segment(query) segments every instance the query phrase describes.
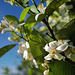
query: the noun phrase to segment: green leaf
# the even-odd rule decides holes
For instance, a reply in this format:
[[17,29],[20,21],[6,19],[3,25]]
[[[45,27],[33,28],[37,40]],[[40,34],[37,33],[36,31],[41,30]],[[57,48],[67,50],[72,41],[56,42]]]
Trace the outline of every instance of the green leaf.
[[53,0],[47,7],[45,11],[45,14],[49,16],[50,15],[56,10],[59,6],[68,1],[69,0]]
[[32,15],[28,17],[24,26],[24,28],[25,34],[26,32],[28,37],[32,31],[32,27],[37,23],[41,21],[43,18],[44,20],[45,14],[40,14],[40,17],[39,15],[36,22],[35,17],[37,15]]
[[30,24],[31,23],[37,23],[41,21],[45,18],[45,14],[40,14],[39,16],[38,14],[37,21],[35,20],[37,15],[32,15],[27,18],[26,23]]
[[50,73],[49,75],[51,74],[52,75],[75,75],[75,65],[71,63],[64,61],[54,61],[56,62],[51,62],[49,63],[49,67],[50,71],[49,69]]
[[31,7],[26,7],[28,8],[25,8],[22,12],[20,16],[20,23],[22,20],[23,22],[25,18],[30,8]]
[[32,32],[32,28],[35,24],[36,23],[31,23],[29,24],[25,24],[24,27],[24,31],[27,35],[27,37],[29,37],[31,32]]
[[40,13],[36,15],[35,18],[37,22],[38,22],[42,21],[45,17],[45,14]]
[[36,23],[35,16],[36,15],[32,15],[28,17],[26,21],[26,23],[30,24],[31,23]]
[[31,11],[37,14],[38,13],[39,13],[35,6],[33,4],[30,8]]
[[56,34],[57,39],[70,39],[74,44],[75,42],[75,34],[74,36],[75,32],[75,18],[73,19],[65,25],[62,27],[63,28],[59,30]]
[[11,44],[13,45],[8,45],[1,48],[0,49],[0,57],[1,57],[7,52],[11,49],[17,45],[15,44]]
[[19,19],[18,21],[17,17],[11,15],[7,15],[5,16],[8,21],[14,21],[12,22],[17,21],[17,23],[19,23]]
[[39,34],[39,32],[38,32],[34,29],[31,34],[30,37],[29,43],[31,52],[34,58],[35,59],[39,62],[43,62],[44,60],[44,55],[45,57],[47,53],[43,48],[47,42],[44,38],[44,37]]

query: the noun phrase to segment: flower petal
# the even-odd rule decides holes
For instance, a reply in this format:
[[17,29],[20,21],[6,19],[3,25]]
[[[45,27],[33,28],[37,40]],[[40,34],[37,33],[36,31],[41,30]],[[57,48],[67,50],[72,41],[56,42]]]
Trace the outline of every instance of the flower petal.
[[22,23],[18,25],[17,28],[20,27],[26,23]]
[[49,45],[51,48],[56,48],[57,44],[57,41],[52,41],[54,42],[50,42]]
[[2,20],[1,22],[7,27],[9,27],[9,23],[6,21]]
[[41,16],[39,15],[43,13],[40,13],[35,16],[35,20],[37,21],[39,16]]
[[33,59],[33,64],[34,64],[37,69],[38,67],[38,65],[35,59]]
[[45,51],[50,52],[51,50],[49,46],[48,45],[47,43],[45,46]]
[[24,57],[27,61],[28,57],[28,51],[26,49],[23,54],[23,59]]
[[29,43],[27,41],[26,44],[27,50],[29,47]]
[[63,57],[61,54],[57,53],[56,52],[55,57],[56,59],[61,60]]
[[68,48],[68,44],[63,44],[59,46],[55,49],[61,52],[66,50]]
[[49,54],[43,58],[46,60],[51,60],[53,58],[53,54]]
[[46,70],[42,73],[45,75],[49,75],[49,70]]
[[9,28],[5,28],[7,29],[4,29],[0,32],[3,34],[9,31],[13,31]]

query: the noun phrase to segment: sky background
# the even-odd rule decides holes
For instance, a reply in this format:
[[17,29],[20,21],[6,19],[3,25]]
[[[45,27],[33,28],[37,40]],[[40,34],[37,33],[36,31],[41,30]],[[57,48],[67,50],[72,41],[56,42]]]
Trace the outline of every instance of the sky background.
[[[17,72],[15,69],[17,66],[21,64],[21,60],[22,60],[21,56],[17,53],[18,47],[17,45],[16,47],[12,49],[3,56],[0,58],[0,75],[2,75],[2,67],[6,67],[10,68],[13,72]],[[23,10],[23,8],[16,6],[11,6],[9,3],[5,2],[3,1],[5,0],[0,0],[0,23],[2,19],[3,21],[3,17],[6,15],[13,15],[17,17],[19,20],[20,15]],[[1,34],[0,32],[0,48],[6,45],[12,44],[15,43],[10,41],[9,42],[8,37],[12,35],[9,33]]]
[[[11,69],[13,73],[14,72],[18,72],[14,69],[19,65],[20,65],[22,60],[22,56],[20,56],[17,52],[18,48],[19,49],[17,45],[16,47],[15,47],[8,52],[0,58],[0,75],[2,75],[2,67],[7,67]],[[23,8],[21,7],[15,6],[11,6],[9,3],[5,2],[3,1],[5,0],[0,0],[0,24],[2,19],[3,21],[3,17],[6,15],[11,15],[16,16],[19,20],[20,16],[20,15],[23,10]],[[12,35],[10,33],[6,33],[2,34],[0,32],[0,48],[6,45],[13,44],[15,43],[8,40],[8,37]],[[36,0],[37,5],[39,5],[41,0],[37,1],[39,0]],[[31,0],[29,5],[32,5]]]

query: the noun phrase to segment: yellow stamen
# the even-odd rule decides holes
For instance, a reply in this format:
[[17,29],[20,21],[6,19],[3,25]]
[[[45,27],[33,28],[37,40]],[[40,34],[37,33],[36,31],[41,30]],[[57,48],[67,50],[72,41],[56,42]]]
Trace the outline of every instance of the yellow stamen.
[[14,22],[9,22],[9,25],[12,25],[13,23]]
[[4,20],[6,20],[6,17],[3,17]]
[[6,2],[8,0],[3,0]]
[[41,8],[42,6],[43,5],[39,5],[38,8]]
[[61,6],[58,8],[61,10],[63,10],[63,7]]
[[63,42],[63,40],[58,40],[61,42]]
[[55,52],[56,51],[51,51],[50,54],[54,54]]
[[31,59],[31,57],[28,57],[28,61],[32,60]]

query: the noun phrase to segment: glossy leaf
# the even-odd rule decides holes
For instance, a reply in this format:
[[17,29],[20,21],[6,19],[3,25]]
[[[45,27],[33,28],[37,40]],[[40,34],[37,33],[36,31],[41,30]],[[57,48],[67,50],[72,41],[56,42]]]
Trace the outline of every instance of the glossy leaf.
[[11,49],[17,45],[15,44],[11,44],[13,45],[8,45],[1,48],[0,49],[0,57],[1,57]]
[[45,18],[45,14],[40,14],[39,16],[38,14],[37,21],[36,20],[36,15],[32,15],[27,18],[26,23],[30,24],[31,23],[37,23],[41,21]]
[[34,58],[35,59],[39,62],[43,62],[44,58],[44,57],[47,53],[46,52],[43,48],[47,42],[46,41],[43,36],[40,35],[39,32],[38,32],[35,30],[33,30],[30,36],[30,38],[29,43],[31,52]]
[[53,0],[47,7],[45,11],[45,14],[49,16],[50,15],[56,10],[59,6],[68,1],[69,0]]
[[35,16],[35,20],[39,22],[43,20],[45,18],[45,14],[40,13]]
[[17,23],[19,23],[19,19],[18,21],[17,17],[11,15],[7,15],[5,16],[8,21],[14,21],[12,22],[17,21]]
[[32,15],[28,17],[26,21],[26,23],[30,24],[31,23],[36,23],[35,16],[36,15]]
[[75,42],[75,34],[74,36],[75,32],[75,19],[72,20],[68,23],[61,28],[63,29],[61,29],[56,33],[56,37],[59,39],[70,39],[74,44]]
[[54,61],[56,62],[51,62],[49,63],[50,73],[49,75],[51,74],[52,75],[74,75],[75,73],[75,65],[71,63],[64,61]]
[[22,20],[23,22],[25,18],[30,8],[31,7],[26,7],[28,8],[25,8],[22,12],[20,16],[20,23]]

